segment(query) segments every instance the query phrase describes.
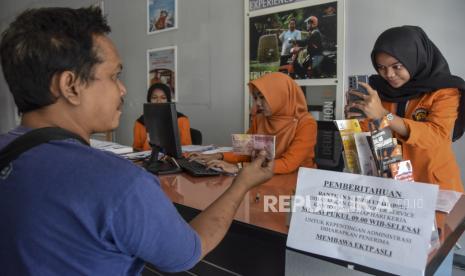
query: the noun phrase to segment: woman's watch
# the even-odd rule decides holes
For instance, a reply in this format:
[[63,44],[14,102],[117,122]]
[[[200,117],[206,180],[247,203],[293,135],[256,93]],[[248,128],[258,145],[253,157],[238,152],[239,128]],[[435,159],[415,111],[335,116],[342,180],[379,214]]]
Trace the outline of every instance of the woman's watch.
[[394,114],[390,112],[388,113],[383,117],[386,119],[388,125],[390,125],[393,120],[394,120]]
[[387,118],[385,119],[389,122],[392,122],[390,121],[394,120],[394,114],[393,114],[390,112],[387,114],[383,116]]

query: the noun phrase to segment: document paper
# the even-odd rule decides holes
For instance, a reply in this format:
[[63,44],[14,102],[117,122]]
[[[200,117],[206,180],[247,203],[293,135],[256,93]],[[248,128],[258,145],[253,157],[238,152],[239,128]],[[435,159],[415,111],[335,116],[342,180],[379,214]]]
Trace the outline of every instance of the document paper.
[[300,168],[297,182],[296,193],[293,203],[293,211],[287,242],[288,247],[316,254],[330,257],[400,275],[423,275],[427,262],[427,255],[434,222],[438,185],[403,182],[391,179],[312,169]]

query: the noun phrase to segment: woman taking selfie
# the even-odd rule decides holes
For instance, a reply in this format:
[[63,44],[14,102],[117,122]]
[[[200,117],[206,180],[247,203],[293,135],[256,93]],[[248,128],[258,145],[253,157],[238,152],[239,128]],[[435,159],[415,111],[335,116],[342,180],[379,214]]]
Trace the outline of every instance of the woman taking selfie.
[[[378,74],[370,76],[370,85],[360,84],[368,90],[368,95],[353,91],[349,92],[363,99],[346,107],[346,111],[353,106],[363,111],[368,119],[379,120],[385,118],[398,141],[402,144],[403,158],[412,162],[414,181],[439,184],[441,189],[447,189],[463,192],[460,171],[452,149],[452,142],[460,138],[464,132],[465,118],[465,107],[463,93],[465,89],[465,82],[461,78],[451,75],[447,62],[439,50],[420,27],[412,26],[403,26],[389,29],[382,33],[376,41],[371,54],[371,59],[374,67]],[[361,114],[355,113],[346,113],[347,117],[355,117]]]

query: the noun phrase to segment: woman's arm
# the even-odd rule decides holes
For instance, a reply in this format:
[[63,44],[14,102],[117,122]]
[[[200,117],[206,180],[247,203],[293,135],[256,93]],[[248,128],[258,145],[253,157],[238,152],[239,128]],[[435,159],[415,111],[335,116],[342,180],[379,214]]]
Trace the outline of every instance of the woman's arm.
[[[433,95],[434,98],[429,111],[424,121],[417,121],[410,119],[398,117],[396,114],[390,124],[390,128],[399,135],[402,140],[406,143],[426,149],[431,147],[435,147],[439,143],[449,141],[457,115],[457,110],[459,103],[460,95],[457,89],[448,88],[436,91]],[[361,83],[367,90],[369,94],[365,95],[361,93],[353,91],[349,93],[360,96],[363,100],[350,106],[361,109],[369,119],[380,119],[389,113],[382,105],[376,90],[372,89],[368,84]]]
[[188,117],[179,117],[178,120],[178,125],[180,136],[180,141],[181,145],[192,145],[192,141],[190,131],[190,123]]
[[133,132],[133,149],[137,151],[143,151],[144,145],[147,138],[147,134],[146,131],[145,126],[140,123],[137,120],[134,125]]
[[[353,107],[357,108],[364,112],[364,113],[368,119],[380,120],[390,112],[384,108],[377,92],[369,85],[365,83],[362,82],[358,83],[367,90],[368,94],[364,94],[360,92],[353,90],[348,92],[361,98],[362,100],[353,103],[349,106],[347,106],[346,111]],[[396,116],[398,115],[393,115],[393,120],[390,121],[390,128],[404,138],[409,136],[409,131],[401,117]],[[357,113],[353,114],[348,112],[348,117],[356,116],[361,115]]]
[[435,92],[433,102],[427,115],[424,121],[417,121],[410,119],[402,118],[405,125],[409,130],[409,136],[401,139],[407,144],[425,149],[431,148],[443,143],[450,143],[455,121],[458,115],[458,109],[460,97],[460,93],[457,89],[450,88],[446,89],[442,89]]

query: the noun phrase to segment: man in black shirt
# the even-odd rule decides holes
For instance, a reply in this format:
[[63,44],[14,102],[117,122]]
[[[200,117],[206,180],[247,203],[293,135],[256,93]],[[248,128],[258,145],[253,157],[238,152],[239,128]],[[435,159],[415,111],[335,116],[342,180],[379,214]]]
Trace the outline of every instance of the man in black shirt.
[[310,16],[304,21],[307,25],[308,36],[306,40],[296,42],[300,45],[306,47],[307,52],[307,56],[303,62],[301,63],[296,59],[293,64],[294,64],[294,69],[299,79],[300,78],[318,78],[321,74],[319,66],[323,58],[322,51],[323,53],[322,38],[321,33],[318,28],[318,18],[315,16]]

